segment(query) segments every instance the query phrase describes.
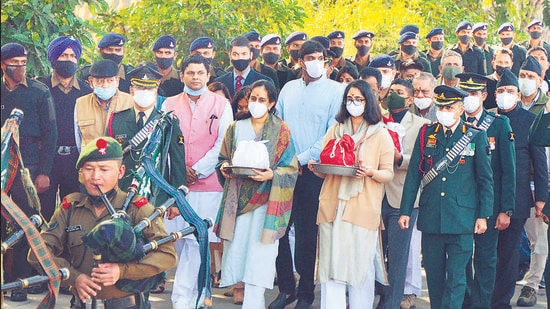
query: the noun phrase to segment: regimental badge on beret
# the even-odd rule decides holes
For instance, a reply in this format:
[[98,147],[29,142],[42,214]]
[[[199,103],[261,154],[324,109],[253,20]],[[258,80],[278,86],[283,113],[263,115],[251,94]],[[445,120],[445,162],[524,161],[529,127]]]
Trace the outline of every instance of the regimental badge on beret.
[[172,43],[171,41],[169,46],[172,48],[174,48],[175,47],[173,41]]
[[211,42],[208,42],[207,48],[213,48],[213,46]]
[[98,149],[98,153],[101,155],[106,155],[107,153],[107,141],[101,138],[96,141],[96,146]]

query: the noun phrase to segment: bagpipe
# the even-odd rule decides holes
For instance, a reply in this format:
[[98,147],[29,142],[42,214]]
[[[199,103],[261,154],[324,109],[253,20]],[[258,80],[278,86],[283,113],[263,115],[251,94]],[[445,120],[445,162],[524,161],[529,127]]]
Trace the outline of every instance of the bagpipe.
[[[2,215],[16,230],[1,244],[2,255],[11,247],[25,237],[33,254],[37,256],[38,261],[45,275],[24,278],[11,283],[2,284],[1,290],[6,291],[16,289],[22,289],[32,285],[48,282],[48,293],[36,308],[50,309],[55,307],[61,281],[69,278],[70,274],[67,268],[58,269],[50,252],[40,234],[39,229],[44,221],[40,214],[40,202],[35,188],[30,177],[30,173],[25,167],[19,149],[19,125],[23,118],[24,114],[20,109],[14,109],[6,120],[1,131],[1,176],[0,185],[1,189]],[[21,180],[28,198],[29,205],[35,209],[39,214],[29,218],[10,197],[8,193],[18,171],[21,175]]]
[[[156,167],[157,160],[156,156],[163,145],[166,130],[171,131],[170,113],[165,113],[155,123],[149,132],[141,153],[139,168],[134,173],[134,178],[127,192],[127,196],[120,210],[116,212],[103,192],[100,192],[103,202],[111,213],[111,219],[100,223],[89,233],[83,236],[84,244],[102,256],[103,262],[121,262],[138,261],[151,251],[155,250],[160,246],[191,234],[195,236],[200,248],[201,263],[197,280],[199,292],[196,302],[197,307],[204,290],[205,296],[204,305],[211,307],[210,261],[208,230],[213,224],[213,219],[203,219],[199,217],[185,198],[189,191],[188,187],[182,186],[176,188],[170,185]],[[142,177],[148,177],[152,183],[170,196],[163,204],[156,208],[153,214],[137,223],[132,228],[128,222],[126,213],[129,205],[144,184]],[[163,216],[167,208],[174,204],[184,219],[190,226],[161,239],[144,244],[143,230],[151,225],[153,220]],[[158,276],[142,280],[133,280],[121,279],[115,285],[123,291],[142,292],[151,289],[158,281]],[[104,235],[115,235],[120,240],[118,244],[114,244]]]

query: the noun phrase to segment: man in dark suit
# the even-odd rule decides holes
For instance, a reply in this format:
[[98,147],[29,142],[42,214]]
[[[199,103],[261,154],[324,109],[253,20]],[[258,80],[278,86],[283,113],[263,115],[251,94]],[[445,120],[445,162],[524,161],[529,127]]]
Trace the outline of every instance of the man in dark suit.
[[[515,209],[507,229],[499,233],[497,252],[497,268],[495,286],[491,302],[491,308],[511,308],[510,301],[514,293],[519,261],[519,246],[523,228],[527,218],[529,218],[531,207],[535,207],[537,217],[542,216],[542,210],[548,197],[548,173],[546,157],[544,147],[537,147],[528,142],[529,128],[535,119],[536,115],[522,108],[520,101],[519,85],[517,77],[508,69],[504,69],[496,88],[496,100],[500,113],[506,115],[510,120],[510,124],[514,133],[509,137],[515,141],[516,161],[516,177],[515,181],[516,189]],[[534,179],[534,200],[530,183]]]
[[410,159],[401,202],[399,224],[402,229],[410,228],[410,218],[419,188],[422,182],[422,190],[419,200],[418,228],[422,233],[422,252],[426,272],[431,308],[461,308],[466,287],[465,268],[473,253],[473,234],[483,234],[487,228],[487,218],[491,216],[493,209],[493,180],[486,132],[461,121],[460,115],[464,112],[463,99],[469,95],[460,89],[442,85],[435,88],[435,102],[438,107],[437,117],[439,122],[432,125],[423,126],[419,134]]
[[233,66],[233,70],[215,79],[214,81],[220,82],[226,85],[229,90],[232,98],[236,92],[244,86],[250,85],[255,81],[263,79],[268,81],[274,83],[272,79],[251,69],[250,64],[252,56],[249,40],[244,37],[239,36],[231,41],[229,53],[230,59]]

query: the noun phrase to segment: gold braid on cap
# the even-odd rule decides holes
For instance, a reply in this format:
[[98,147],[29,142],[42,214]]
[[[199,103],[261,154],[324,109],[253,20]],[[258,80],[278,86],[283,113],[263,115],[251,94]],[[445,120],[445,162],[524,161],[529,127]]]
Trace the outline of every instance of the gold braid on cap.
[[440,94],[435,96],[435,101],[436,105],[442,106],[451,105],[457,102],[462,101],[463,101],[463,98],[461,97],[455,97],[447,98],[444,93],[442,93]]
[[469,80],[462,82],[464,81],[460,81],[459,84],[460,88],[466,90],[474,91],[478,91],[483,89],[487,86],[486,85],[485,83],[475,83],[471,77]]
[[131,84],[134,86],[150,88],[154,88],[159,86],[159,82],[157,80],[153,80],[136,78],[131,78]]

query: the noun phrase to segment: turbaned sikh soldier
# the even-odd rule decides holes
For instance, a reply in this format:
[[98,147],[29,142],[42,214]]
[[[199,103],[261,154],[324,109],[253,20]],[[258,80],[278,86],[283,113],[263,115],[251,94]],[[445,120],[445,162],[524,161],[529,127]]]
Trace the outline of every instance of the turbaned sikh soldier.
[[[79,170],[79,180],[85,189],[84,193],[73,193],[63,198],[61,206],[56,210],[48,228],[42,232],[42,236],[52,254],[57,266],[69,268],[70,278],[67,282],[78,301],[74,304],[76,308],[85,308],[85,303],[89,303],[93,297],[102,302],[105,309],[117,309],[128,308],[136,309],[149,308],[141,292],[124,292],[118,285],[119,280],[145,280],[175,266],[176,258],[174,247],[171,243],[160,245],[157,250],[150,252],[137,263],[137,258],[131,261],[115,263],[105,262],[94,266],[93,251],[84,244],[83,236],[91,232],[98,224],[110,219],[111,215],[101,198],[97,186],[104,192],[115,210],[120,210],[127,194],[118,188],[118,182],[125,173],[125,167],[122,163],[122,148],[117,141],[109,137],[100,137],[93,140],[82,149],[76,165]],[[142,196],[136,195],[132,200],[127,210],[130,225],[132,226],[153,213],[154,207]],[[150,226],[142,230],[144,241],[158,240],[167,236],[162,219],[157,217]],[[33,254],[29,254],[29,262],[38,268],[38,262]]]
[[419,188],[422,187],[419,202],[418,228],[422,233],[422,248],[429,292],[431,308],[462,308],[466,285],[465,268],[473,253],[473,242],[474,234],[483,234],[487,228],[487,218],[493,214],[493,178],[490,159],[490,151],[485,131],[467,124],[460,117],[464,110],[463,101],[469,94],[459,89],[443,85],[435,88],[438,122],[431,125],[425,125],[420,131],[409,164],[408,170],[404,186],[401,204],[401,216],[398,222],[401,228],[409,228],[410,217]]

